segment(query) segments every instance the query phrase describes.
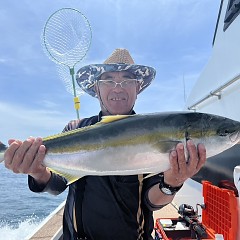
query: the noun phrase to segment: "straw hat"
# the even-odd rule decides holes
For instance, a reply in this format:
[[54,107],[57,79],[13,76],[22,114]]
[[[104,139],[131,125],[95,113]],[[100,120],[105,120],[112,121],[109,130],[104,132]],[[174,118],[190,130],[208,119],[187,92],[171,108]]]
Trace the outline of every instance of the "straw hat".
[[133,60],[129,53],[127,49],[116,49],[108,59],[102,64],[94,64],[88,65],[83,67],[78,70],[76,76],[76,80],[79,85],[83,91],[94,97],[97,97],[94,87],[95,82],[99,80],[100,76],[105,72],[128,71],[135,75],[137,80],[140,81],[140,88],[139,93],[141,92],[150,85],[152,81],[155,77],[156,72],[154,68],[147,66],[139,65],[135,65]]

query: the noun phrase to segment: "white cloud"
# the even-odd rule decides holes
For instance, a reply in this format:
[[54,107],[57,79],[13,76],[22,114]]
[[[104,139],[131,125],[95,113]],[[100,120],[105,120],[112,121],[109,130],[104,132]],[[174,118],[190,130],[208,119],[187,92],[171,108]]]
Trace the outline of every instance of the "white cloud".
[[7,59],[3,58],[0,58],[0,63],[4,63],[7,62]]
[[23,140],[30,136],[38,137],[37,136],[47,137],[46,136],[61,132],[64,127],[69,119],[62,113],[57,111],[51,110],[47,110],[43,108],[41,109],[33,109],[22,106],[17,104],[13,105],[5,102],[0,102],[0,116],[1,114],[0,123],[1,128],[0,131],[0,141],[5,142],[10,138],[15,138]]
[[43,100],[39,102],[39,104],[46,108],[51,109],[53,109],[59,105],[54,102],[47,100]]

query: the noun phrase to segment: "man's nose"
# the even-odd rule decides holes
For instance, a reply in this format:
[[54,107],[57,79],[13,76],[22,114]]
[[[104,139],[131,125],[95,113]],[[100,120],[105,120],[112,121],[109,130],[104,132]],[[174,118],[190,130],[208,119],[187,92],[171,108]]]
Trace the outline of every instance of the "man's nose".
[[115,92],[122,92],[123,90],[123,89],[120,83],[116,83],[116,85],[114,89],[112,90]]
[[122,82],[115,82],[116,84],[115,88],[122,88]]

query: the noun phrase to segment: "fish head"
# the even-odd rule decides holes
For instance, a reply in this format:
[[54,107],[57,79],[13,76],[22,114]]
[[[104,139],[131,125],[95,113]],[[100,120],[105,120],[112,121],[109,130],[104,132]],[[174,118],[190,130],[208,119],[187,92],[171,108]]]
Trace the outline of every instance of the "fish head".
[[240,138],[240,122],[235,121],[227,118],[226,118],[222,120],[224,121],[220,121],[216,127],[216,133],[218,137],[218,138],[222,138],[223,140],[228,142],[231,146],[232,144],[234,145],[239,142]]
[[230,148],[236,144],[240,141],[240,122],[228,118],[217,116],[212,115],[209,120],[208,123],[208,129],[205,129],[207,137],[204,143],[206,147],[207,151],[207,155],[208,157],[216,155]]

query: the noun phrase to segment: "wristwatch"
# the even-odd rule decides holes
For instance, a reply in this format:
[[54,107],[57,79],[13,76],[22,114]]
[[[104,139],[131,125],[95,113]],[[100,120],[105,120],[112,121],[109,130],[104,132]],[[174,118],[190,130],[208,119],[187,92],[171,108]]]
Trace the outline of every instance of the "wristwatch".
[[183,185],[182,183],[182,185],[177,187],[173,187],[169,185],[164,182],[164,174],[162,173],[160,174],[159,175],[160,179],[159,188],[163,194],[164,193],[166,195],[173,195],[180,190]]

